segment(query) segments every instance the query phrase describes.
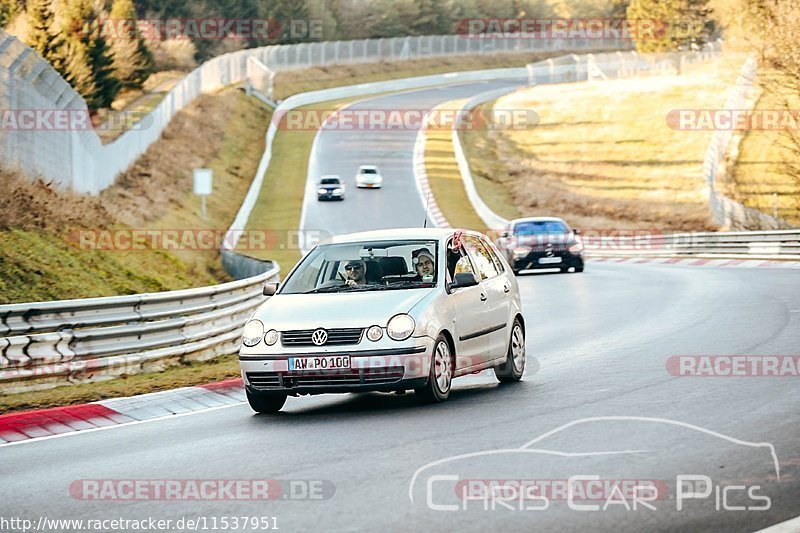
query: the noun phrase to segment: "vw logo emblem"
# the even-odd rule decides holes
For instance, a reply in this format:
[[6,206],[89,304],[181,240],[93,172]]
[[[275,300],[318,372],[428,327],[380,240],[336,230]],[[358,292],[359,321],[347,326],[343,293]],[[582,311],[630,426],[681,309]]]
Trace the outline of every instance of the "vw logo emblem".
[[323,329],[318,329],[313,332],[311,337],[312,343],[318,346],[324,345],[328,339],[328,333]]

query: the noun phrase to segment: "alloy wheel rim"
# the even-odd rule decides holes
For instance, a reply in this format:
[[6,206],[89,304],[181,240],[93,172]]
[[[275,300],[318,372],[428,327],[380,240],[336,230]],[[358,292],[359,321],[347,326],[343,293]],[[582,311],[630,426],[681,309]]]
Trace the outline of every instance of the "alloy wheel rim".
[[440,342],[437,346],[435,354],[435,358],[434,362],[435,366],[435,377],[439,390],[444,393],[449,390],[452,377],[452,372],[449,349],[445,342]]
[[515,369],[520,372],[524,369],[525,361],[525,350],[524,337],[520,325],[515,325],[512,334],[511,344],[512,354],[512,359]]

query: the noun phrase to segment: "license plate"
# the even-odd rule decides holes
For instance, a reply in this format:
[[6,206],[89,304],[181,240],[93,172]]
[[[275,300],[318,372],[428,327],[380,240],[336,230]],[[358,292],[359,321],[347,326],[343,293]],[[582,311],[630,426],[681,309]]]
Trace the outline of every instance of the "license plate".
[[290,357],[288,361],[288,370],[291,372],[299,372],[311,370],[342,369],[347,369],[351,368],[350,356],[321,356],[319,357]]
[[562,258],[560,257],[544,257],[539,259],[539,264],[557,264],[562,262]]

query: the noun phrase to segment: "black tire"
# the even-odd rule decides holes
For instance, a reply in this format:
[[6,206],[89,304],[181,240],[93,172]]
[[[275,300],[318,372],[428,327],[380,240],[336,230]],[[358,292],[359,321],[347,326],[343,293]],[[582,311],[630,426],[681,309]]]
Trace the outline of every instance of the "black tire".
[[416,393],[421,395],[423,400],[430,403],[439,403],[447,400],[449,396],[452,384],[454,367],[452,350],[444,335],[440,334],[435,342],[432,355],[428,381],[425,387],[415,390]]
[[497,379],[502,383],[520,381],[524,373],[525,367],[525,332],[519,319],[515,318],[512,328],[507,351],[506,361],[494,368]]
[[266,414],[279,412],[286,402],[287,396],[284,394],[261,394],[253,393],[246,389],[246,394],[248,402],[252,409],[256,412]]

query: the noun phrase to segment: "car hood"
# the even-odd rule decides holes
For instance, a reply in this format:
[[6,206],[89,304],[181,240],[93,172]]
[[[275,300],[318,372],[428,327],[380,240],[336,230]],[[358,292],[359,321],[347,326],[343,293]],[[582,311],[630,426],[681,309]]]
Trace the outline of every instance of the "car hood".
[[257,310],[253,317],[262,321],[267,329],[289,330],[298,329],[361,327],[376,325],[385,326],[389,318],[396,314],[409,312],[415,305],[436,289],[433,288],[346,293],[296,294],[286,295],[278,294],[272,297]]
[[565,233],[563,234],[539,234],[515,236],[514,239],[513,244],[521,246],[525,246],[534,247],[550,245],[570,245],[576,242],[574,234],[570,233]]

